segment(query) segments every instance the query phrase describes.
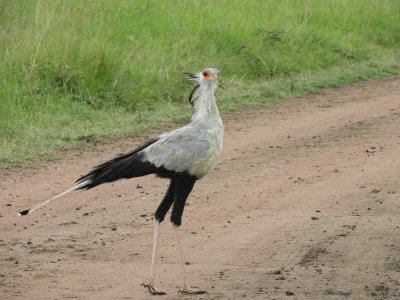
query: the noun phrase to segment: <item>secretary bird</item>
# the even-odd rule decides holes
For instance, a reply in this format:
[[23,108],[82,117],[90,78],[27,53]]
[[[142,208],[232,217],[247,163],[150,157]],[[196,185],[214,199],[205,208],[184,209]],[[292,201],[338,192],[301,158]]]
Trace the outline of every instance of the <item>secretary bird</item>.
[[223,126],[216,103],[215,95],[218,84],[218,78],[219,70],[214,68],[207,68],[197,74],[183,72],[198,83],[189,96],[189,101],[195,110],[190,123],[185,126],[159,136],[150,140],[127,154],[117,157],[98,166],[86,175],[78,179],[75,186],[64,192],[27,210],[20,212],[20,216],[26,215],[55,199],[75,190],[84,189],[90,189],[101,184],[124,178],[131,178],[154,174],[160,177],[170,179],[170,185],[163,199],[155,212],[154,235],[151,266],[150,280],[148,284],[143,284],[152,295],[162,295],[166,293],[156,290],[154,285],[155,277],[155,263],[158,241],[159,227],[172,205],[172,211],[170,219],[174,227],[179,258],[182,270],[183,280],[183,288],[180,292],[191,294],[201,294],[205,291],[191,289],[186,275],[183,252],[179,232],[185,203],[196,181],[203,178],[213,170],[221,153],[223,137]]

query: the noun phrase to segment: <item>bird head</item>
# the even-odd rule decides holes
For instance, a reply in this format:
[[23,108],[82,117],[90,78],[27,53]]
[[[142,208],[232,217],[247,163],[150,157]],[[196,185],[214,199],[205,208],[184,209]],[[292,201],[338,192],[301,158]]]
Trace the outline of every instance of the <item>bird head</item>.
[[198,73],[199,74],[194,74],[187,72],[182,72],[185,74],[189,76],[191,78],[189,79],[196,80],[200,84],[205,83],[203,84],[214,82],[218,82],[218,75],[220,71],[218,69],[214,68],[207,68]]
[[189,101],[192,106],[194,105],[193,96],[197,89],[201,86],[206,86],[210,88],[216,89],[218,85],[218,75],[220,71],[218,69],[214,68],[207,68],[198,73],[199,74],[194,74],[187,72],[182,72],[188,76],[190,80],[194,80],[198,82],[198,83],[194,88],[191,93],[189,97]]

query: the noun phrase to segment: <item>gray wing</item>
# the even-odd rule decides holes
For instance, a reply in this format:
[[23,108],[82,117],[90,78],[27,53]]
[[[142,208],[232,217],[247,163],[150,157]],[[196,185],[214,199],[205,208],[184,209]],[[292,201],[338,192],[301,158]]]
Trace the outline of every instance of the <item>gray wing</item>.
[[144,159],[158,167],[162,166],[168,170],[178,172],[182,172],[190,170],[194,166],[201,161],[206,158],[210,148],[210,142],[208,138],[207,130],[188,125],[160,136],[158,141],[143,150]]

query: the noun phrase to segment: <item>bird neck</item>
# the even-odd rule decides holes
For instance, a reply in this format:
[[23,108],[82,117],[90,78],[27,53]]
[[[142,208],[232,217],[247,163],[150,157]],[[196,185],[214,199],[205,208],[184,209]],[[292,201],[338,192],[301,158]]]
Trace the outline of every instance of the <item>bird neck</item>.
[[201,86],[198,91],[199,93],[199,97],[196,102],[194,106],[195,108],[195,112],[192,118],[192,122],[196,122],[209,123],[211,119],[220,119],[219,112],[216,103],[215,97],[216,85],[212,85],[210,86]]

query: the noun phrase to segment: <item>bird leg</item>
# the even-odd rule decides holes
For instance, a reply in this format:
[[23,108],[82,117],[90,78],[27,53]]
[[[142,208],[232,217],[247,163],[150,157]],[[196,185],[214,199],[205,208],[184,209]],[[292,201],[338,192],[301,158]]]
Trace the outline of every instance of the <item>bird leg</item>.
[[191,289],[189,284],[188,281],[185,268],[184,256],[183,252],[182,245],[179,233],[179,227],[175,225],[172,227],[174,227],[176,239],[177,246],[179,259],[182,270],[183,279],[184,285],[183,289],[179,290],[180,293],[189,294],[204,294],[207,292],[202,290],[197,290]]
[[141,284],[141,286],[148,288],[148,291],[153,295],[165,295],[166,293],[164,292],[155,290],[154,286],[155,276],[155,263],[157,248],[158,242],[159,226],[160,224],[158,220],[155,220],[154,227],[154,237],[153,244],[152,259],[150,277],[150,282],[147,284]]

